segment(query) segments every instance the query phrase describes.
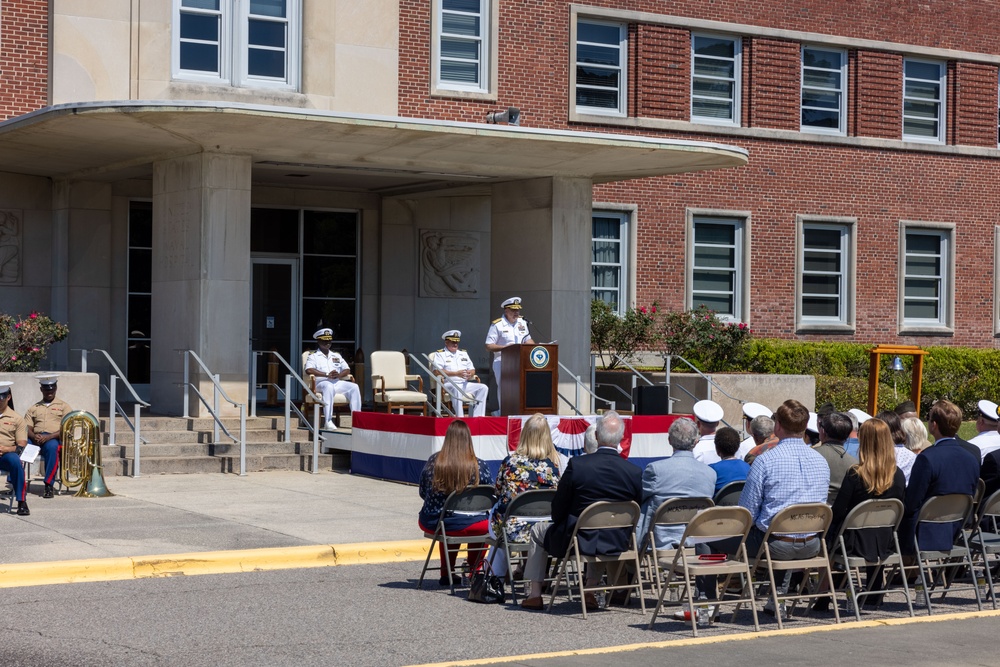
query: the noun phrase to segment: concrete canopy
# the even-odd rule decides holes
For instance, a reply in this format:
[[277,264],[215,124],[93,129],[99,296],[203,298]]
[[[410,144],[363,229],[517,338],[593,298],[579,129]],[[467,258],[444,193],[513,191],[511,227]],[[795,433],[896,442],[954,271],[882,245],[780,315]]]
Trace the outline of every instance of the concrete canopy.
[[740,166],[747,162],[747,151],[722,144],[619,135],[389,117],[362,116],[251,105],[192,102],[131,102],[71,104],[50,107],[0,123],[0,171],[67,179],[112,180],[145,172],[154,161],[206,151],[250,155],[256,169],[321,171],[363,174],[388,189],[434,183],[496,182],[554,176],[586,178],[599,183],[668,174]]

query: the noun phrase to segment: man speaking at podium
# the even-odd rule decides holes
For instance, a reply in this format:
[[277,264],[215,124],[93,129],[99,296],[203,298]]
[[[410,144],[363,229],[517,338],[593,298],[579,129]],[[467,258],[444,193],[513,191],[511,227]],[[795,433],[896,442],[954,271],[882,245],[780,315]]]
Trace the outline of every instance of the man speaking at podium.
[[527,323],[520,315],[522,301],[520,297],[512,297],[507,299],[501,304],[503,309],[503,316],[493,321],[488,331],[485,343],[486,351],[493,353],[493,359],[492,368],[497,387],[497,394],[498,406],[502,405],[502,398],[500,389],[501,381],[501,356],[502,350],[514,344],[535,344],[529,333]]

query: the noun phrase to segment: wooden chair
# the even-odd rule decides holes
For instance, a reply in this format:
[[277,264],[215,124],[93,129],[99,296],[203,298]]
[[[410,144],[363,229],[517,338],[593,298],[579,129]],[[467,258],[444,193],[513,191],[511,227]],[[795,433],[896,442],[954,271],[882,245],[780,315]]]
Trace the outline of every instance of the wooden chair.
[[[371,354],[372,386],[376,408],[384,408],[388,413],[398,409],[401,414],[408,409],[419,409],[425,417],[427,413],[427,397],[423,389],[423,378],[419,375],[407,374],[405,358],[402,352],[394,351],[376,351]],[[414,391],[409,388],[408,382],[418,382],[418,390]]]
[[[589,505],[580,515],[571,535],[569,547],[564,557],[560,560],[558,574],[553,585],[548,607],[550,613],[562,582],[566,581],[567,594],[571,592],[568,567],[571,563],[575,566],[572,574],[579,594],[583,618],[587,617],[585,593],[612,590],[635,590],[639,598],[642,612],[646,613],[642,589],[641,565],[636,541],[635,530],[641,511],[636,501],[622,501],[618,502],[600,501]],[[579,532],[597,530],[629,530],[630,548],[620,553],[591,555],[580,552]],[[598,565],[616,564],[615,572],[608,571],[608,582],[591,587],[586,586],[584,564],[594,567]],[[635,571],[635,583],[616,584],[626,563],[632,563]]]
[[[676,578],[680,577],[686,594],[680,605],[687,604],[693,635],[698,635],[695,601],[696,577],[725,575],[726,579],[722,587],[723,593],[721,597],[707,603],[716,606],[711,619],[717,618],[719,605],[734,604],[734,617],[744,603],[751,609],[755,631],[760,631],[751,577],[750,564],[746,549],[745,541],[753,522],[751,513],[743,507],[715,506],[700,511],[690,520],[681,539],[681,545],[690,541],[706,542],[738,538],[738,544],[734,556],[713,555],[705,558],[693,554],[687,549],[677,549],[669,560],[660,560],[657,565],[668,574],[660,589],[657,604],[647,628],[652,629],[660,610],[663,606],[665,594]],[[740,577],[742,584],[738,595],[729,598],[729,583],[734,575]]]

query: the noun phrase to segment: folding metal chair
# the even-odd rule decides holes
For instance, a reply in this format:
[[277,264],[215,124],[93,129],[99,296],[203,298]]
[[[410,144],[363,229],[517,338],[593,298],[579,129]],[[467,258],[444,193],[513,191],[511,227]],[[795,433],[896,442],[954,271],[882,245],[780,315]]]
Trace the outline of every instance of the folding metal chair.
[[[825,540],[825,536],[832,519],[832,509],[824,503],[805,503],[790,505],[779,512],[771,521],[752,568],[754,572],[766,571],[772,600],[779,629],[783,628],[781,602],[791,600],[794,608],[798,601],[817,597],[816,592],[805,592],[809,579],[806,575],[811,571],[825,571],[828,590],[834,591],[832,571]],[[773,538],[784,540],[804,539],[805,535],[814,536],[819,540],[820,550],[817,556],[791,560],[777,560],[772,557],[769,540]],[[802,582],[797,591],[779,592],[786,573],[795,570],[804,570]],[[840,623],[838,605],[833,605],[836,623]],[[776,577],[776,571],[782,579]]]
[[[742,507],[715,507],[704,509],[691,518],[681,539],[681,545],[693,542],[709,542],[734,538],[739,540],[735,555],[731,557],[721,555],[702,558],[683,548],[675,550],[671,559],[658,561],[658,566],[667,572],[667,579],[659,589],[658,601],[648,626],[651,630],[664,603],[665,594],[677,575],[682,576],[693,635],[698,636],[695,606],[695,577],[726,575],[721,598],[707,602],[715,607],[711,620],[718,616],[718,605],[735,603],[734,618],[741,605],[747,602],[752,612],[755,631],[760,631],[745,540],[752,525],[752,516],[748,510]],[[726,598],[729,590],[728,584],[733,575],[738,575],[742,582],[741,593],[734,598]],[[681,600],[678,605],[684,605],[686,600]]]
[[[635,533],[637,523],[641,513],[639,505],[634,501],[621,501],[617,502],[599,501],[587,507],[580,515],[572,533],[567,553],[560,561],[558,574],[553,585],[548,607],[551,611],[561,583],[565,578],[568,595],[572,589],[567,570],[569,563],[575,564],[574,574],[579,594],[583,618],[587,617],[585,594],[589,592],[615,590],[635,590],[639,597],[643,615],[645,610],[642,588],[641,567]],[[579,542],[579,532],[598,530],[629,530],[630,548],[620,553],[589,555],[581,552]],[[608,583],[590,587],[586,586],[584,564],[592,566],[613,564],[617,565],[613,573],[608,569]],[[633,564],[635,571],[635,582],[621,584],[615,583],[629,561]]]
[[[978,555],[982,560],[990,598],[992,603],[993,609],[997,609],[996,594],[992,571],[994,567],[1000,566],[1000,558],[989,558],[1000,554],[1000,530],[998,530],[997,519],[1000,515],[1000,491],[997,491],[979,505],[979,510],[976,514],[977,519],[972,535],[969,539],[969,543],[974,555]],[[989,522],[989,531],[983,531],[983,522]]]
[[[524,562],[530,543],[512,543],[507,538],[507,523],[513,519],[519,519],[535,522],[551,518],[551,505],[556,492],[556,489],[536,489],[523,492],[514,497],[509,503],[505,512],[499,537],[495,540],[489,540],[501,546],[508,561],[508,572],[513,572],[515,568],[515,563]],[[511,589],[511,596],[513,604],[517,602],[516,583],[512,576]]]
[[[974,591],[978,609],[982,611],[982,603],[971,556],[971,551],[965,530],[958,530],[960,543],[947,550],[922,550],[917,539],[917,532],[921,524],[958,524],[965,526],[972,512],[974,501],[974,496],[962,494],[948,494],[929,498],[922,506],[914,526],[914,540],[916,547],[916,558],[924,593],[924,598],[929,616],[933,613],[930,599],[932,590],[931,585],[937,587],[938,572],[943,580],[942,600],[949,591],[970,590]],[[968,568],[972,581],[970,585],[953,586],[957,573],[963,566]]]
[[[649,528],[642,541],[640,552],[647,580],[652,585],[654,594],[658,595],[662,583],[658,564],[662,561],[671,562],[677,549],[658,549],[655,540],[656,528],[685,527],[700,510],[715,506],[711,499],[703,497],[680,497],[666,500],[656,510],[651,520]],[[694,547],[684,547],[693,557]]]
[[[448,536],[445,526],[445,519],[449,514],[458,513],[474,514],[487,513],[496,501],[494,486],[488,485],[476,485],[448,495],[434,533],[425,532],[423,536],[431,540],[431,545],[416,587],[421,588],[426,572],[435,568],[428,565],[439,542],[444,545],[446,560],[450,560],[450,553],[458,553],[460,544],[477,545],[487,545],[489,538],[488,534],[476,536]],[[453,574],[449,566],[448,571],[449,584],[453,595],[455,590],[455,583]]]
[[[860,614],[863,598],[872,595],[883,595],[900,589],[888,587],[891,576],[885,579],[886,583],[876,589],[874,585],[882,575],[886,566],[892,566],[892,572],[904,572],[904,565],[898,539],[898,528],[903,516],[904,507],[902,501],[895,499],[871,499],[858,504],[849,513],[835,538],[830,558],[833,565],[843,567],[846,572],[846,583],[849,599],[854,599],[854,614],[857,621],[861,620]],[[876,529],[891,529],[893,552],[876,561],[868,561],[863,557],[849,555],[846,545],[845,536],[853,532]],[[901,576],[902,586],[909,612],[910,618],[914,616],[907,577]],[[865,588],[861,591],[861,575],[860,571],[862,567],[869,568],[877,568],[867,582]]]
[[730,482],[723,486],[714,496],[713,501],[716,506],[737,506],[739,503],[739,499],[745,485],[745,481],[738,481]]

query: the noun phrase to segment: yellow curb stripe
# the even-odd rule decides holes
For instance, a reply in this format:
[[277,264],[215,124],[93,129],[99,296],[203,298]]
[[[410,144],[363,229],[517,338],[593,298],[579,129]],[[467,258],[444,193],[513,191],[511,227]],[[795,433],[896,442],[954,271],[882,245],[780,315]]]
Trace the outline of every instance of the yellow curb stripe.
[[426,556],[429,542],[425,540],[321,545],[159,555],[11,564],[0,564],[0,588],[5,588],[177,576],[189,576],[287,569],[294,569],[423,560]]
[[978,618],[1000,617],[1000,610],[963,612],[930,616],[923,616],[874,620],[858,622],[844,622],[840,624],[822,625],[757,632],[744,632],[718,636],[681,639],[562,651],[465,660],[415,664],[407,667],[463,667],[555,658],[632,652],[637,650],[694,646],[718,643],[803,635],[824,632],[902,625],[931,622],[949,621]]

